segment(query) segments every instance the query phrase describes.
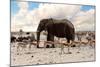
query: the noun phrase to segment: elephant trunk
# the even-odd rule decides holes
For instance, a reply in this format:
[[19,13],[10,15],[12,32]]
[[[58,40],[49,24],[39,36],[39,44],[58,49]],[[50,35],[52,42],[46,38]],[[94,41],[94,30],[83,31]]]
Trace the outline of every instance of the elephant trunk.
[[40,37],[40,31],[37,31],[37,49],[39,47],[39,43]]

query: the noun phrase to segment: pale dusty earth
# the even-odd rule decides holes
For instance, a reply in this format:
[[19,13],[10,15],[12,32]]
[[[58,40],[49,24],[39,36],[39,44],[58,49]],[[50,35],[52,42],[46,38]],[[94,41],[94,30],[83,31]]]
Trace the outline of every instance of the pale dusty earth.
[[76,62],[95,61],[95,48],[91,48],[90,46],[86,46],[85,44],[85,46],[81,46],[81,47],[80,51],[78,47],[70,47],[70,50],[71,54],[67,54],[68,50],[67,49],[69,48],[65,47],[64,49],[65,53],[61,54],[61,48],[56,47],[58,48],[35,48],[33,45],[30,50],[28,47],[24,49],[20,48],[18,49],[20,50],[17,50],[17,46],[16,44],[18,43],[12,43],[11,46],[11,66],[27,65],[33,65],[46,64],[50,64],[63,63]]

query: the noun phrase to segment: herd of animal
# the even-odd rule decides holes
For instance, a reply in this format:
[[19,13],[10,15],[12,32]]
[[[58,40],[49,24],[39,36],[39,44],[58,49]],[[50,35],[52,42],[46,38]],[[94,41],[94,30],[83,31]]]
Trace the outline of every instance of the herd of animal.
[[[61,44],[61,53],[65,53],[64,50],[64,46],[67,46],[68,48],[68,52],[70,53],[69,49],[71,48],[69,47],[78,47],[76,46],[80,47],[82,43],[83,44],[85,45],[89,44],[92,48],[95,44],[95,33],[88,32],[86,33],[79,33],[79,32],[74,35],[77,37],[77,41],[73,41],[72,43],[68,43],[65,41],[61,41],[61,38],[57,38],[59,39],[53,42],[54,41],[39,41],[43,43],[45,48],[49,48],[51,47],[47,44]],[[31,49],[32,46],[37,46],[37,41],[34,35],[30,36],[26,36],[25,38],[25,36],[21,36],[17,37],[13,35],[11,37],[11,43],[17,43],[17,49],[19,50],[20,47],[24,49],[28,46],[26,45],[29,45],[29,49]],[[86,37],[85,38],[87,41],[86,42],[82,41],[82,39],[85,35]],[[30,34],[31,34],[31,33],[30,32]],[[27,34],[26,33],[26,35],[27,35]],[[41,44],[40,43],[40,45],[41,45]]]
[[[90,32],[87,32],[83,33],[85,32],[80,32],[76,33],[75,30],[74,25],[71,23],[72,22],[66,19],[57,20],[59,19],[48,18],[50,19],[44,19],[40,20],[40,22],[37,29],[37,38],[36,40],[34,34],[30,35],[32,36],[23,37],[21,36],[16,38],[16,37],[12,35],[11,38],[11,43],[16,42],[18,42],[18,48],[20,45],[24,47],[28,44],[30,44],[29,46],[31,49],[31,45],[35,45],[37,48],[41,48],[38,46],[41,45],[40,43],[41,41],[43,45],[44,44],[45,47],[47,48],[51,47],[47,44],[51,44],[52,45],[51,48],[55,48],[55,44],[62,44],[61,45],[61,51],[65,52],[64,51],[64,45],[67,46],[68,46],[68,52],[69,50],[70,45],[72,47],[76,47],[77,44],[81,45],[82,44],[87,45],[85,44],[89,44],[91,47],[93,43],[94,45],[95,43],[95,33],[93,32],[94,33]],[[42,31],[44,31],[48,33],[47,36],[47,41],[42,41],[40,40],[40,36]],[[85,35],[86,38],[84,38],[88,41],[87,42],[83,42],[82,39]],[[59,41],[59,39],[61,39],[64,38],[67,40],[65,42]],[[55,37],[59,38],[58,39],[58,42],[56,43],[55,39],[53,38]],[[76,36],[78,40],[76,41],[75,42],[75,38]],[[26,34],[28,35],[31,33]]]

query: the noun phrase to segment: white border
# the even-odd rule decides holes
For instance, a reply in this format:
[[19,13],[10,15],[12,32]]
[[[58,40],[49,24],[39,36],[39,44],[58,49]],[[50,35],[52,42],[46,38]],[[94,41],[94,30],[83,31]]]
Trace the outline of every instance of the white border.
[[76,4],[82,4],[86,5],[84,4],[89,5],[95,5],[95,0],[20,0],[23,1],[35,1],[44,2],[48,2],[59,3],[63,3]]
[[10,36],[9,38],[10,32],[9,33],[10,29],[10,1],[8,0],[2,0],[2,2],[0,2],[0,67],[8,67],[9,66],[9,62],[10,58],[9,59],[10,53],[10,46],[9,42],[10,38],[9,40]]

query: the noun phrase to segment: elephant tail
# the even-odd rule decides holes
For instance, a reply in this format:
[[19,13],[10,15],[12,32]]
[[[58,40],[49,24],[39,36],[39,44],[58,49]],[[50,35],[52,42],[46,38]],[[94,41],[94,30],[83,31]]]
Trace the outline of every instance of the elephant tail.
[[75,29],[73,29],[72,40],[73,42],[75,39]]
[[70,29],[70,40],[74,41],[75,39],[75,30],[74,27],[71,31]]

